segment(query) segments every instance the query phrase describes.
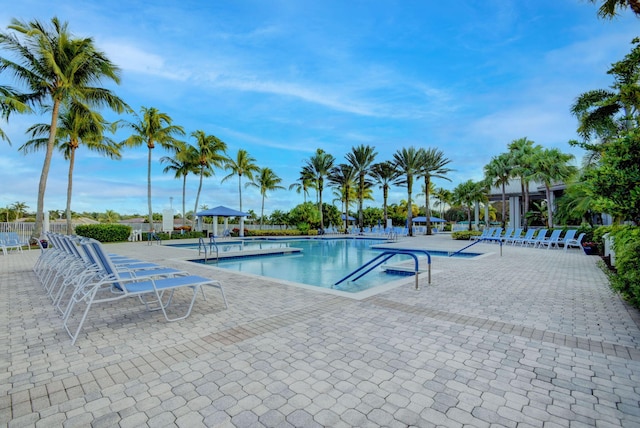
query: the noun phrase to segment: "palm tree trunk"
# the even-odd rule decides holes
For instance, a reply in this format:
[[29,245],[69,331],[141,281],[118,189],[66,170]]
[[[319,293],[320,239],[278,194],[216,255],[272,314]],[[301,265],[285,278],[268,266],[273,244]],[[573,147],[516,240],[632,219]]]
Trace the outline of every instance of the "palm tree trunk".
[[242,211],[242,201],[241,184],[241,174],[238,174],[239,179],[238,181],[239,199],[239,210]]
[[388,191],[388,187],[385,185],[383,188],[383,208],[384,222],[383,229],[386,229],[387,225],[388,214],[387,207]]
[[53,105],[49,139],[48,139],[45,156],[38,189],[36,220],[34,229],[31,236],[32,239],[38,239],[42,233],[44,218],[44,198],[46,189],[46,185],[51,162],[57,129],[57,119],[59,114],[60,102],[61,101],[55,100]]
[[428,235],[432,235],[432,231],[430,218],[430,214],[429,193],[430,179],[427,177],[425,177],[425,212],[426,226],[426,230],[425,234]]
[[551,191],[550,186],[546,183],[545,182],[545,187],[547,200],[547,204],[548,218],[549,228],[553,228],[553,210],[551,196]]
[[75,160],[75,149],[72,148],[70,152],[69,161],[68,182],[67,195],[66,208],[65,212],[66,216],[66,220],[67,234],[72,235],[74,232],[72,223],[71,212],[72,186],[73,175],[73,171]]
[[359,182],[359,192],[358,196],[359,200],[358,210],[360,233],[364,232],[363,204],[364,194],[364,189],[365,173],[361,171]]
[[183,177],[182,201],[182,224],[183,228],[184,228],[186,220],[185,201],[186,193],[186,177],[187,179],[186,173]]
[[264,210],[264,208],[265,195],[263,192],[262,197],[261,212],[260,227],[261,231],[263,228]]
[[321,229],[324,229],[323,215],[322,208],[322,192],[323,182],[321,178],[318,181],[318,196],[319,200],[318,202],[319,206],[320,222]]
[[408,198],[407,207],[408,211],[407,216],[407,220],[408,236],[413,236],[412,227],[412,202],[411,198],[412,192],[412,184],[408,179],[407,187],[408,185]]
[[203,178],[203,167],[201,166],[199,185],[196,198],[194,210],[194,217],[192,221],[192,229],[195,230],[195,214],[197,211],[198,204],[199,202],[199,198],[202,186]]
[[150,229],[152,230],[154,229],[153,216],[152,207],[151,184],[151,166],[152,154],[152,150],[150,147],[148,150],[148,190],[148,221],[150,225]]
[[506,193],[505,184],[503,180],[502,185],[502,228],[504,229],[506,225],[506,205],[505,207],[506,201]]

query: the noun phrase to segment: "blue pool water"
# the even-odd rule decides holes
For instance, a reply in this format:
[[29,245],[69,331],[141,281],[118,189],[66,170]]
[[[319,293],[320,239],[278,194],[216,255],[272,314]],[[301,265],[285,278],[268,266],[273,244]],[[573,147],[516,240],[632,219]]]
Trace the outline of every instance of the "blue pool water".
[[[378,239],[352,239],[339,238],[335,239],[255,240],[231,243],[224,246],[219,245],[220,254],[226,251],[238,251],[242,246],[244,251],[255,249],[293,248],[301,248],[303,253],[236,257],[227,260],[208,261],[208,263],[222,268],[325,288],[329,288],[343,277],[380,254],[380,251],[370,247],[386,241]],[[355,282],[346,282],[332,288],[343,291],[357,292],[402,278],[397,274],[388,274],[377,268]],[[388,262],[392,263],[413,260],[410,256],[396,255]],[[428,250],[432,256],[448,256],[448,253]],[[197,249],[197,245],[179,244],[177,246]],[[475,257],[478,253],[463,253],[461,257]],[[426,262],[421,260],[420,269],[426,269]]]

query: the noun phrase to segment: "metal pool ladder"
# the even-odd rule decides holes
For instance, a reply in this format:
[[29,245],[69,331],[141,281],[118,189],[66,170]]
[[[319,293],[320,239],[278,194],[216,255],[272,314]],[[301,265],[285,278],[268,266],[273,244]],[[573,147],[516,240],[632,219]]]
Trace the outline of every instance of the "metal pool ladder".
[[[199,254],[200,256],[203,251],[204,253],[204,257],[205,263],[207,260],[207,245],[205,242],[203,237],[201,237],[200,236],[198,246]],[[218,260],[219,256],[219,250],[216,242],[214,237],[212,235],[209,240],[209,253],[212,253],[213,248],[215,248],[216,256],[216,260]]]
[[419,265],[418,258],[415,253],[420,253],[426,255],[428,260],[428,283],[431,284],[431,256],[427,251],[423,250],[393,249],[386,249],[380,254],[362,266],[347,275],[335,283],[331,288],[351,278],[351,281],[355,281],[362,277],[394,256],[399,255],[408,255],[414,259],[415,285],[415,290],[419,289],[418,285]]

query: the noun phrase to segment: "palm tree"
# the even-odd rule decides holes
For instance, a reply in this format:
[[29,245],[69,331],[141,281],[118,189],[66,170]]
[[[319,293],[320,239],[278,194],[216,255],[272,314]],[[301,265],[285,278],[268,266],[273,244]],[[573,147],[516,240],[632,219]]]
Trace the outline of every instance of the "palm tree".
[[[89,106],[79,102],[72,102],[69,107],[63,106],[59,119],[59,124],[57,131],[56,145],[63,154],[64,158],[69,161],[67,195],[65,214],[67,234],[74,234],[72,221],[71,206],[73,183],[73,172],[75,164],[75,154],[81,144],[91,151],[96,152],[111,159],[121,159],[119,144],[104,135],[106,130],[112,132],[116,128],[104,120],[101,114],[93,110]],[[44,138],[35,138],[26,142],[19,150],[25,152],[34,151],[47,146],[48,140]],[[27,132],[31,133],[33,137],[37,135],[45,135],[49,134],[50,124],[39,124],[29,128]]]
[[[512,141],[508,146],[511,161],[512,173],[513,177],[520,180],[522,194],[524,199],[524,213],[526,214],[529,210],[529,183],[531,182],[532,168],[532,160],[536,151],[538,150],[540,146],[534,146],[534,142],[524,137]],[[527,230],[528,226],[525,220],[524,229]]]
[[386,228],[388,217],[388,207],[387,205],[389,188],[394,181],[398,178],[399,174],[393,163],[389,161],[373,164],[369,174],[373,179],[375,184],[377,184],[383,191],[383,203],[384,227]]
[[[194,213],[197,209],[202,187],[203,177],[208,177],[213,175],[213,167],[221,168],[226,160],[226,155],[227,145],[222,141],[213,135],[207,135],[202,130],[197,130],[190,135],[196,139],[194,163],[198,171],[200,179],[194,209]],[[195,223],[195,215],[194,220]]]
[[369,168],[375,159],[377,153],[374,148],[370,146],[361,145],[356,147],[352,147],[352,151],[346,154],[346,159],[354,168],[358,176],[358,222],[361,234],[363,231],[364,225],[363,206],[365,187],[369,186],[372,184],[365,179]]
[[359,176],[358,170],[351,164],[340,164],[331,169],[327,177],[327,180],[336,187],[337,187],[344,198],[344,202],[346,209],[343,211],[345,216],[345,234],[348,234],[348,227],[349,209],[350,195],[356,182],[356,180]]
[[311,158],[306,161],[305,167],[309,175],[313,177],[316,187],[318,198],[318,209],[320,213],[320,223],[321,229],[324,229],[324,223],[322,205],[322,194],[324,186],[324,181],[334,164],[335,160],[334,156],[325,152],[321,149],[317,149],[315,154]]
[[[15,113],[25,113],[31,111],[30,107],[21,100],[22,96],[10,87],[0,85],[0,118],[8,121],[10,114]],[[11,144],[11,143],[7,135],[0,128],[0,140],[4,140]]]
[[37,20],[26,22],[14,19],[8,27],[13,33],[0,33],[0,47],[4,47],[16,60],[0,56],[0,71],[9,70],[17,80],[23,83],[27,88],[23,95],[25,104],[51,107],[50,134],[47,143],[45,157],[39,183],[35,228],[32,233],[32,238],[38,238],[41,233],[44,216],[44,199],[48,174],[57,133],[57,122],[61,105],[64,101],[77,100],[88,104],[93,107],[106,106],[120,113],[127,108],[126,104],[109,90],[95,86],[105,78],[119,84],[119,68],[108,59],[105,54],[97,50],[91,38],[73,38],[69,32],[66,23],[62,23],[54,16],[49,27]]
[[274,171],[267,167],[259,169],[257,176],[250,182],[246,183],[245,187],[253,187],[258,188],[262,197],[260,224],[260,229],[263,229],[264,209],[264,202],[268,191],[272,191],[280,189],[286,189],[280,185],[282,179],[275,174]]
[[226,181],[234,176],[238,176],[239,207],[239,210],[242,211],[242,188],[241,183],[243,174],[250,180],[253,180],[253,173],[259,171],[260,169],[255,163],[256,159],[249,155],[247,151],[243,149],[239,149],[235,160],[229,157],[224,160],[224,168],[231,171],[230,174],[223,178],[222,182]]
[[453,200],[458,204],[464,207],[468,215],[468,230],[472,231],[471,212],[471,208],[476,202],[480,202],[486,199],[487,187],[485,181],[475,182],[473,180],[469,180],[460,184],[453,190]]
[[148,149],[147,174],[148,214],[149,225],[153,226],[152,196],[151,185],[152,152],[156,144],[158,144],[165,149],[175,152],[180,148],[182,143],[173,136],[176,135],[184,135],[184,131],[181,126],[173,125],[171,117],[165,113],[163,113],[152,107],[151,108],[141,107],[142,117],[138,117],[136,122],[123,122],[124,126],[131,128],[134,132],[130,137],[123,141],[123,144],[129,147],[137,147],[145,144]]
[[640,1],[637,0],[588,0],[592,3],[596,3],[602,1],[602,5],[600,7],[598,11],[598,16],[605,19],[612,19],[618,14],[618,10],[622,9],[626,9],[628,6],[636,15],[640,15]]
[[106,210],[104,214],[102,215],[101,216],[101,221],[105,223],[113,223],[117,222],[120,218],[120,216],[116,211],[112,210]]
[[512,164],[510,156],[507,152],[492,158],[490,162],[484,166],[485,178],[490,185],[500,186],[502,193],[502,228],[505,228],[506,222],[506,185],[508,185],[511,177],[512,168]]
[[393,156],[395,166],[400,175],[393,184],[407,187],[407,224],[409,236],[413,236],[412,226],[412,195],[414,179],[419,175],[421,167],[424,162],[424,150],[412,147],[399,149]]
[[431,235],[432,233],[430,217],[431,215],[429,201],[431,186],[431,180],[435,178],[446,179],[444,180],[452,181],[445,175],[452,170],[451,169],[444,167],[452,161],[445,157],[443,152],[435,148],[431,148],[424,150],[423,163],[420,169],[420,175],[424,178],[425,198],[426,235]]
[[306,202],[306,197],[308,196],[310,187],[314,186],[313,179],[314,178],[310,175],[310,171],[306,168],[301,168],[300,175],[297,181],[289,186],[289,190],[295,190],[297,194],[302,193],[303,195],[303,202],[307,203]]
[[21,217],[22,213],[28,209],[28,207],[25,202],[16,201],[15,203],[10,206],[10,209],[14,211],[16,216],[16,220]]
[[577,172],[577,168],[567,164],[574,156],[570,154],[565,154],[555,147],[551,149],[543,149],[534,159],[534,170],[533,179],[544,183],[546,193],[548,226],[553,228],[553,211],[554,205],[552,198],[551,186],[556,183],[563,182],[572,176]]
[[175,179],[182,178],[183,182],[182,189],[182,226],[185,227],[186,211],[185,201],[186,199],[186,181],[188,173],[198,173],[199,171],[195,163],[197,156],[196,147],[186,144],[178,149],[174,157],[166,156],[160,158],[160,162],[168,165],[163,169],[163,173],[167,173],[173,171]]
[[436,200],[436,204],[441,208],[440,213],[440,217],[444,219],[444,209],[443,209],[446,205],[451,203],[452,199],[452,194],[449,190],[442,188],[437,188],[433,195]]

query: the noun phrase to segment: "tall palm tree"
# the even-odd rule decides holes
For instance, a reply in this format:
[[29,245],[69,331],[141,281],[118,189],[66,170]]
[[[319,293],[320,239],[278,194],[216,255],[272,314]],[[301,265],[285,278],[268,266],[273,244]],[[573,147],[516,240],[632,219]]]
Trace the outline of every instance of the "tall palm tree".
[[141,107],[141,111],[142,117],[138,116],[136,122],[122,122],[124,126],[131,128],[135,132],[122,143],[129,147],[137,147],[144,144],[148,149],[147,172],[148,216],[148,220],[151,227],[153,226],[153,218],[151,184],[152,152],[157,143],[163,148],[175,153],[180,148],[183,143],[176,139],[173,135],[185,135],[182,126],[172,125],[172,118],[167,114],[161,112],[155,108],[151,108]]
[[247,151],[243,149],[239,149],[235,160],[229,157],[224,160],[224,168],[232,172],[223,178],[222,183],[237,175],[238,179],[239,205],[239,210],[242,211],[242,188],[241,183],[243,174],[250,180],[253,180],[253,173],[259,171],[260,169],[255,163],[256,159],[249,155]]
[[372,185],[366,179],[369,167],[373,164],[377,153],[373,147],[366,145],[359,145],[361,146],[352,147],[352,151],[346,154],[347,161],[353,166],[358,176],[358,224],[362,234],[364,226],[363,206],[365,187]]
[[302,193],[303,195],[303,202],[307,203],[306,202],[306,197],[308,196],[310,187],[314,187],[313,178],[310,172],[307,168],[302,168],[299,177],[297,181],[289,186],[289,190],[295,190],[297,194]]
[[318,198],[318,209],[320,213],[320,223],[321,229],[324,229],[324,222],[322,206],[322,194],[324,186],[324,180],[327,176],[334,165],[335,157],[321,149],[317,149],[315,154],[311,158],[306,161],[305,167],[307,170],[309,175],[312,176],[315,182]]
[[399,177],[399,173],[392,162],[388,161],[373,164],[369,174],[377,185],[383,190],[383,207],[384,227],[386,227],[388,220],[388,194],[391,184]]
[[[532,161],[535,153],[541,146],[534,146],[534,142],[524,137],[512,141],[508,146],[511,162],[513,177],[520,180],[522,194],[524,201],[524,213],[526,214],[529,210],[529,183],[531,182],[532,168]],[[525,220],[524,227],[525,231],[529,226]]]
[[351,164],[339,164],[331,169],[327,177],[327,180],[336,187],[337,187],[344,198],[345,208],[344,212],[345,218],[345,234],[348,234],[348,227],[349,209],[350,195],[352,192],[353,187],[356,183],[356,179],[360,176],[358,170]]
[[260,229],[263,229],[264,209],[264,204],[267,192],[285,188],[280,185],[282,179],[276,175],[272,169],[266,167],[264,168],[260,168],[255,178],[250,182],[246,183],[245,187],[253,187],[258,188],[262,197],[260,224]]
[[478,182],[474,182],[473,180],[469,180],[460,184],[453,190],[453,200],[458,204],[464,207],[467,212],[468,218],[468,230],[472,231],[471,213],[471,209],[474,204],[486,200],[487,187],[486,182],[482,181]]
[[126,104],[111,91],[94,85],[100,84],[104,79],[119,83],[119,68],[108,59],[105,54],[97,50],[92,38],[75,38],[69,33],[67,23],[61,23],[56,16],[51,21],[51,28],[38,20],[27,22],[13,19],[7,28],[14,31],[10,33],[0,33],[0,46],[10,53],[12,57],[0,57],[0,71],[10,71],[16,80],[24,84],[26,88],[23,92],[24,102],[30,105],[51,106],[50,134],[47,143],[44,161],[39,183],[35,228],[32,233],[32,238],[38,238],[41,233],[44,217],[44,198],[49,170],[57,132],[57,122],[61,105],[64,101],[77,100],[95,107],[106,106],[120,113],[127,108]]
[[553,228],[553,216],[554,204],[552,200],[552,194],[551,189],[552,185],[559,182],[563,182],[572,176],[577,172],[577,168],[567,163],[575,157],[573,155],[563,153],[556,147],[551,149],[543,149],[534,159],[534,171],[533,178],[538,181],[544,183],[546,193],[548,226]]
[[[67,234],[74,234],[73,229],[71,207],[73,183],[73,175],[76,152],[80,145],[84,145],[89,150],[100,154],[111,159],[121,159],[120,147],[115,141],[105,135],[105,132],[113,132],[116,128],[104,119],[101,114],[93,110],[89,106],[79,102],[72,102],[70,106],[63,106],[59,119],[59,124],[57,131],[56,145],[63,154],[64,158],[69,161],[67,195],[65,214]],[[47,146],[48,138],[33,138],[19,148],[24,152],[34,151]],[[49,134],[50,124],[39,124],[29,128],[27,132],[31,133],[33,137],[37,135],[45,135]]]
[[490,185],[500,186],[502,193],[502,228],[505,228],[506,222],[506,185],[508,185],[511,177],[512,167],[512,162],[509,153],[504,153],[497,156],[493,157],[489,163],[484,168],[485,178]]
[[430,201],[431,179],[444,179],[448,181],[452,181],[445,175],[452,169],[446,167],[451,161],[450,159],[446,158],[441,150],[434,148],[424,149],[423,160],[420,170],[420,176],[424,177],[425,199],[426,235],[431,235],[432,231],[430,218],[431,214],[430,209]]
[[160,162],[167,164],[163,169],[163,173],[173,172],[175,179],[182,178],[183,182],[182,189],[182,226],[185,227],[186,215],[186,208],[185,204],[186,198],[186,180],[189,173],[197,174],[199,171],[196,165],[197,153],[195,147],[184,143],[176,152],[175,156],[165,156],[160,158]]
[[[190,135],[196,139],[195,154],[194,162],[198,170],[199,176],[199,183],[194,210],[196,213],[203,182],[203,177],[208,177],[214,174],[213,167],[221,168],[227,159],[226,154],[227,147],[226,143],[222,141],[213,135],[207,135],[203,130],[197,130]],[[195,215],[194,220],[195,223]]]
[[452,192],[446,189],[442,188],[437,188],[433,195],[436,200],[436,204],[440,207],[440,217],[444,219],[444,209],[446,205],[451,203],[452,199]]
[[421,167],[424,162],[424,150],[412,146],[408,148],[403,148],[396,151],[393,156],[394,164],[399,174],[394,184],[407,187],[407,224],[409,236],[413,236],[412,211],[412,196],[414,180],[420,173]]

